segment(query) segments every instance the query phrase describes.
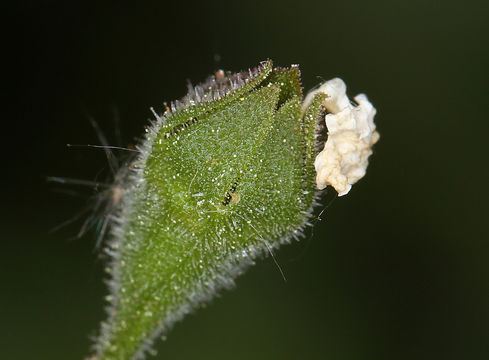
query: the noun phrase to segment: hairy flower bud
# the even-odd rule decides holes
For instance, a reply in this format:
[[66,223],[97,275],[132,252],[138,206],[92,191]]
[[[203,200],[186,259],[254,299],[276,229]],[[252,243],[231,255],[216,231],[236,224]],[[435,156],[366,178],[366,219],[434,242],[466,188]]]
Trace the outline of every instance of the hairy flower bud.
[[[231,287],[235,278],[260,256],[273,253],[273,249],[300,237],[311,216],[317,194],[314,165],[317,152],[316,148],[318,121],[324,121],[324,109],[338,104],[338,111],[325,117],[331,132],[325,148],[342,155],[344,164],[366,161],[368,149],[361,150],[356,133],[362,125],[365,130],[358,138],[368,138],[367,127],[360,121],[373,112],[361,96],[358,109],[343,106],[346,98],[339,91],[337,100],[322,93],[310,96],[304,107],[298,67],[273,68],[270,60],[246,72],[233,74],[219,71],[200,86],[189,86],[189,93],[180,101],[172,102],[163,115],[156,114],[156,119],[147,130],[146,138],[138,148],[139,155],[120,177],[120,197],[112,218],[111,237],[107,252],[111,257],[108,320],[104,322],[91,359],[107,360],[142,359],[155,338],[188,313],[210,299],[221,289]],[[346,173],[350,182],[357,170],[353,168]],[[347,141],[347,134],[357,141]]]

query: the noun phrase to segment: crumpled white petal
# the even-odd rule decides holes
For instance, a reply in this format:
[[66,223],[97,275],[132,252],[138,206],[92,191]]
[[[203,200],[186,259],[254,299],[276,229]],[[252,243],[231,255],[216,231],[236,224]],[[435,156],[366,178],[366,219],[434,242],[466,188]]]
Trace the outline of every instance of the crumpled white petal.
[[340,196],[347,194],[350,190],[353,184],[365,175],[368,164],[368,158],[372,153],[371,147],[380,139],[373,120],[376,113],[375,109],[364,94],[359,94],[354,98],[358,105],[353,106],[346,94],[346,85],[341,79],[336,78],[326,82],[319,88],[308,94],[304,102],[305,107],[310,103],[315,94],[321,92],[329,95],[323,103],[329,113],[325,117],[328,133],[328,137],[323,150],[318,155],[315,160],[316,178],[317,187],[322,190],[328,185],[333,186]]

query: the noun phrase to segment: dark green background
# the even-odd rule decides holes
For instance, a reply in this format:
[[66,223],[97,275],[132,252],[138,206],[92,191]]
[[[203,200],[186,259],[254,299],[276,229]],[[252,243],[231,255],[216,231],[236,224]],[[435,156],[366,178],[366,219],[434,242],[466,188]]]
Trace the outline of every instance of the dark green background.
[[[219,67],[237,72],[270,57],[278,65],[300,64],[306,90],[335,75],[344,78],[352,95],[365,91],[378,109],[376,120],[381,136],[366,177],[348,195],[333,202],[304,241],[283,248],[277,255],[288,281],[283,281],[271,258],[265,259],[237,281],[237,287],[177,325],[159,349],[158,359],[489,359],[489,328],[488,139],[488,10],[487,1],[322,1],[232,2],[142,2],[131,6],[116,2],[84,3],[45,1],[14,6],[2,12],[8,25],[4,31],[4,88],[8,94],[2,122],[2,215],[0,321],[0,359],[82,359],[103,315],[103,264],[94,250],[94,234],[70,241],[81,226],[80,220],[51,235],[49,230],[77,213],[86,203],[91,191],[75,186],[60,186],[44,182],[44,176],[53,175],[104,181],[106,164],[101,150],[65,148],[65,144],[99,143],[84,114],[94,116],[113,145],[117,143],[116,128],[121,130],[124,145],[134,144],[150,116],[149,105],[161,110],[163,102],[183,97],[187,78],[196,84]],[[120,126],[114,127],[113,107],[120,113]]]

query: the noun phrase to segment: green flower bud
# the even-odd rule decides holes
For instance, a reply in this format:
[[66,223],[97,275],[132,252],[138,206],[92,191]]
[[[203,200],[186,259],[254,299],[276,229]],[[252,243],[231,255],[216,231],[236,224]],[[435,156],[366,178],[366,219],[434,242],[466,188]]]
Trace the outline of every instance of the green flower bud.
[[111,240],[107,250],[111,257],[108,320],[104,322],[92,358],[108,360],[141,359],[155,338],[188,313],[210,299],[221,289],[232,287],[234,279],[259,257],[270,253],[281,244],[300,238],[310,218],[317,194],[314,161],[318,152],[317,131],[324,123],[324,101],[327,95],[318,91],[303,109],[303,97],[298,66],[273,69],[270,60],[249,71],[235,74],[217,73],[200,86],[190,87],[188,95],[179,102],[172,103],[170,108],[152,123],[140,148],[138,157],[123,174],[117,186],[121,193],[111,230]]

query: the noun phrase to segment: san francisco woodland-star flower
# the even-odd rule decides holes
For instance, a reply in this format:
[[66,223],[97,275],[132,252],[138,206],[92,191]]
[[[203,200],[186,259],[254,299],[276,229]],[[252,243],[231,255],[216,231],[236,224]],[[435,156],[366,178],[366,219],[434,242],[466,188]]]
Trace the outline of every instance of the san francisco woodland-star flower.
[[325,116],[325,120],[328,132],[328,137],[323,149],[317,156],[315,160],[316,178],[317,188],[323,189],[330,184],[337,191],[339,196],[347,194],[355,183],[365,175],[368,164],[368,158],[372,153],[371,147],[380,139],[373,120],[377,111],[368,100],[366,94],[359,94],[354,99],[358,105],[352,104],[346,94],[346,86],[342,79],[336,78],[327,82],[307,95],[303,106],[307,106],[317,93],[323,93],[327,95],[323,103],[329,113]]

